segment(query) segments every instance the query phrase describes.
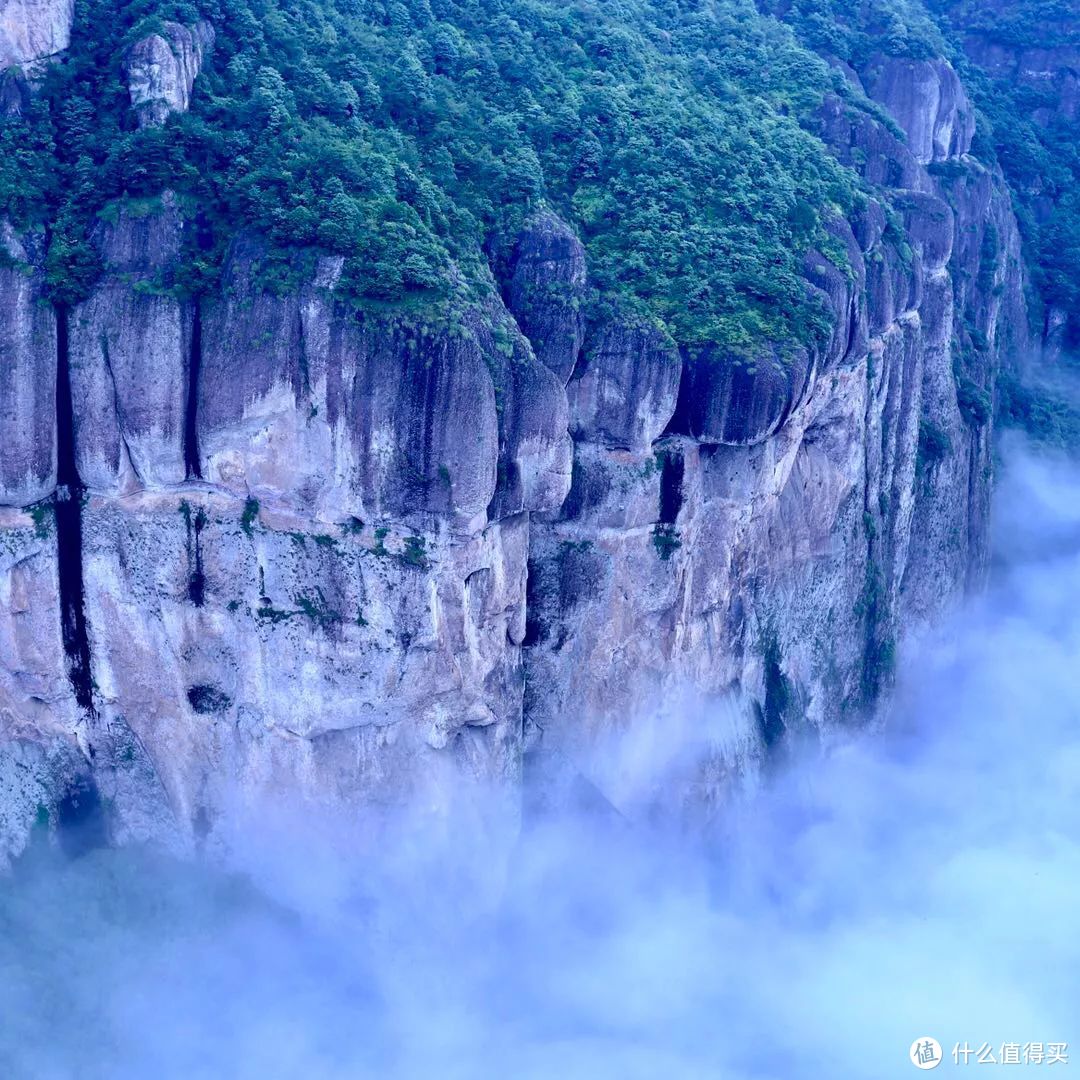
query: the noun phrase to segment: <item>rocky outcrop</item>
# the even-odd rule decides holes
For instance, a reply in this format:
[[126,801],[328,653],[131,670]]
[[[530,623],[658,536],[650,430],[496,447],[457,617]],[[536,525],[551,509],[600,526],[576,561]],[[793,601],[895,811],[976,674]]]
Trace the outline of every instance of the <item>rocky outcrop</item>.
[[276,297],[261,291],[252,279],[257,260],[254,252],[239,250],[231,263],[222,296],[204,304],[197,423],[203,478],[239,493],[268,493],[318,517],[341,520],[444,513],[467,527],[491,519],[558,506],[568,488],[570,455],[565,396],[553,374],[535,358],[519,330],[499,306],[471,311],[458,324],[437,329],[419,328],[402,321],[357,314],[334,301],[333,290],[341,266],[325,260],[311,285],[292,296]]
[[130,100],[142,127],[162,124],[171,113],[187,112],[194,83],[201,69],[205,53],[213,44],[214,34],[209,22],[201,21],[190,27],[174,22],[163,22],[161,31],[141,39],[131,46],[126,57],[126,70]]
[[582,308],[585,296],[586,271],[584,249],[572,230],[554,214],[545,211],[531,220],[517,239],[512,256],[512,268],[506,290],[507,306],[531,343],[537,357],[565,384],[574,370],[584,339],[584,318]]
[[746,356],[707,347],[685,356],[679,412],[675,429],[703,442],[736,445],[749,445],[762,441],[775,433],[804,398],[812,383],[813,367],[810,355],[805,349],[795,348],[782,352],[768,342],[752,355]]
[[[887,685],[897,641],[979,582],[986,566],[987,503],[991,478],[989,395],[998,358],[1022,344],[1025,317],[1017,231],[1002,180],[967,155],[970,117],[950,70],[939,64],[894,70],[879,87],[914,144],[915,153],[877,120],[829,100],[822,113],[822,133],[839,157],[862,171],[880,192],[852,221],[835,226],[848,254],[847,274],[812,252],[805,273],[834,317],[832,337],[813,350],[734,357],[706,349],[684,356],[679,407],[663,435],[648,447],[597,427],[576,435],[573,487],[559,513],[534,526],[530,550],[526,671],[526,740],[550,769],[582,773],[618,807],[624,784],[609,766],[612,733],[647,739],[648,752],[664,754],[640,720],[643,711],[674,732],[689,722],[696,766],[679,781],[705,800],[728,784],[733,765],[745,773],[787,737],[828,727],[865,709]],[[932,175],[923,165],[947,157],[955,161],[946,174]],[[915,96],[900,93],[905,80],[937,89]]]
[[28,74],[34,72],[45,61],[66,49],[69,43],[74,12],[74,0],[1,0],[0,5],[0,70],[12,67],[22,67]]
[[871,64],[862,77],[871,97],[883,104],[905,133],[908,147],[915,158],[922,165],[958,158],[969,151],[975,128],[975,116],[956,72],[947,61],[939,58],[922,60],[899,57],[884,57]]
[[308,513],[337,520],[417,513],[447,513],[467,521],[482,515],[495,490],[499,432],[494,383],[475,330],[463,325],[458,333],[429,334],[379,318],[356,317],[334,306],[335,266],[324,264],[313,284],[296,296],[276,297],[261,292],[250,280],[253,268],[250,256],[240,251],[229,269],[224,296],[204,305],[197,422],[203,477],[236,492],[275,496]]
[[606,323],[595,331],[566,390],[569,402],[570,430],[576,440],[640,450],[649,448],[665,429],[676,407],[682,368],[681,360],[674,344],[659,329],[623,320]]

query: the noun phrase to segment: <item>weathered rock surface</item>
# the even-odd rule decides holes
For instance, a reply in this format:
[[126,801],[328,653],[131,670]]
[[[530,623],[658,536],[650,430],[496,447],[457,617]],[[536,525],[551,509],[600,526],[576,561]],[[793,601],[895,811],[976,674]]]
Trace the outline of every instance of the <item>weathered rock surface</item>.
[[[1023,345],[1025,317],[1018,233],[1001,180],[968,156],[934,177],[922,165],[967,153],[970,114],[950,71],[939,64],[892,71],[878,87],[916,152],[867,115],[852,117],[834,100],[822,111],[823,134],[841,158],[861,170],[882,194],[841,232],[852,272],[845,276],[812,252],[805,273],[834,315],[834,333],[818,354],[783,358],[764,350],[757,363],[708,353],[685,357],[680,406],[665,435],[647,451],[595,432],[576,445],[573,487],[559,514],[534,527],[530,550],[526,696],[527,744],[557,752],[619,807],[623,785],[608,767],[612,733],[645,738],[640,706],[675,734],[690,717],[689,739],[699,766],[680,779],[702,799],[723,789],[735,761],[744,772],[790,732],[820,729],[863,710],[886,685],[897,641],[980,581],[986,566],[987,510],[991,476],[989,395],[998,358]],[[651,740],[649,753],[674,753]]]
[[205,52],[211,47],[214,37],[211,25],[203,21],[189,27],[173,22],[164,22],[161,34],[151,34],[132,45],[125,60],[130,100],[138,116],[140,126],[161,125],[171,113],[186,112],[189,106],[193,85],[201,69]]
[[296,295],[276,298],[251,283],[252,262],[241,252],[231,266],[224,296],[204,305],[197,422],[205,478],[235,491],[271,495],[317,516],[370,518],[414,512],[450,513],[466,520],[482,515],[494,492],[499,438],[494,386],[486,356],[475,329],[463,325],[458,333],[425,334],[420,330],[339,310],[333,300],[334,266],[325,264],[313,284]]
[[33,72],[37,64],[63,51],[69,45],[74,9],[74,0],[1,0],[0,5],[0,70],[17,65]]
[[554,511],[563,502],[571,482],[572,441],[568,431],[568,404],[562,384],[551,370],[536,360],[525,340],[494,313],[491,327],[486,327],[478,333],[491,362],[500,397],[498,485],[487,513],[495,520],[525,511]]
[[33,264],[34,256],[5,222],[0,227],[0,240],[6,265],[0,264],[0,443],[0,505],[25,506],[43,499],[54,490],[56,482],[55,418],[56,406],[56,330],[54,314],[43,302],[43,281]]
[[956,72],[946,60],[938,58],[927,60],[887,57],[872,65],[863,79],[872,97],[885,106],[906,134],[908,147],[918,162],[923,165],[958,158],[969,151],[975,127],[975,116]]
[[181,822],[212,824],[234,790],[254,800],[281,787],[329,804],[366,800],[391,803],[437,779],[443,758],[461,759],[488,780],[515,769],[513,734],[520,723],[520,643],[524,630],[524,570],[528,522],[520,516],[460,539],[443,530],[423,537],[372,528],[313,532],[309,519],[263,511],[254,521],[243,518],[241,501],[221,494],[194,495],[184,502],[170,493],[142,496],[121,508],[110,500],[92,501],[87,514],[88,619],[96,629],[94,648],[100,714],[119,729],[129,728],[154,762],[166,805]]
[[595,332],[567,389],[570,414],[570,430],[576,439],[632,449],[646,449],[662,434],[676,408],[682,365],[678,351],[665,335],[653,328],[615,321],[602,326]]
[[749,445],[764,440],[777,431],[803,399],[811,387],[814,371],[813,361],[806,349],[793,348],[784,352],[765,342],[753,355],[745,356],[707,347],[684,357],[680,404],[674,429],[704,442]]
[[73,395],[77,468],[84,483],[96,491],[118,494],[145,485],[180,484],[186,477],[183,440],[192,327],[192,307],[177,300],[168,287],[179,257],[184,225],[174,200],[168,194],[160,204],[137,213],[121,212],[114,223],[102,223],[96,240],[106,272],[90,298],[72,311],[69,320],[70,366]]

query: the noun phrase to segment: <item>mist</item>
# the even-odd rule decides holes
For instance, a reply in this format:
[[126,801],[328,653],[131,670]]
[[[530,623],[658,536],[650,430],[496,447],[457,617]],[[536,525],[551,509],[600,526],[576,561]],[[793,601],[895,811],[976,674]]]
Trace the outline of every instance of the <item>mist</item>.
[[895,696],[880,724],[849,740],[799,751],[755,790],[744,793],[700,836],[660,823],[588,814],[549,820],[528,830],[505,866],[486,832],[468,819],[433,828],[405,822],[345,858],[349,838],[323,823],[276,817],[249,831],[228,868],[137,851],[98,850],[74,860],[39,844],[0,887],[0,1077],[543,1077],[880,1078],[915,1076],[907,1049],[921,1035],[940,1041],[949,1073],[953,1044],[1069,1042],[1071,1058],[1080,1048],[1080,469],[1007,446],[996,495],[994,574],[989,592],[901,656]]

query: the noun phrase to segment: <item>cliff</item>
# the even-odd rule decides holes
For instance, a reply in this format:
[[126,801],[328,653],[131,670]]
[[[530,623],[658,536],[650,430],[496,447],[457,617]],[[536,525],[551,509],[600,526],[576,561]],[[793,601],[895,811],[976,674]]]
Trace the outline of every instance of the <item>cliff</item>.
[[977,91],[977,101],[992,129],[987,140],[1000,160],[1015,197],[1027,259],[1032,268],[1033,321],[1042,357],[1050,368],[1074,355],[1080,343],[1080,321],[1077,316],[1080,274],[1080,208],[1076,196],[1080,167],[1075,148],[1080,140],[1080,15],[1074,5],[992,2],[973,6],[965,0],[943,0],[941,7],[957,39],[958,60],[970,74]]
[[[442,805],[484,784],[516,795],[530,779],[558,794],[565,780],[584,776],[616,807],[626,795],[606,747],[611,736],[691,728],[695,762],[672,761],[672,786],[706,805],[792,740],[862,717],[887,686],[898,641],[979,584],[985,572],[992,399],[998,365],[1025,342],[1024,272],[1017,229],[1001,174],[970,153],[975,115],[949,62],[879,56],[846,79],[881,108],[877,115],[831,93],[814,119],[824,148],[865,181],[868,197],[827,226],[843,265],[809,249],[801,273],[834,328],[820,343],[684,344],[632,311],[584,317],[591,264],[575,228],[549,208],[531,214],[493,265],[489,291],[443,322],[346,302],[340,256],[297,265],[298,285],[271,290],[260,275],[265,246],[256,234],[235,238],[219,284],[195,296],[167,287],[191,252],[193,224],[173,192],[98,221],[92,243],[102,270],[88,295],[72,305],[47,303],[46,268],[34,234],[7,227],[0,287],[0,857],[17,854],[35,820],[66,821],[101,812],[113,842],[151,837],[182,846],[213,840],[230,815],[288,794],[355,812],[417,797]],[[129,53],[130,100],[143,127],[186,108],[211,32],[172,25]]]

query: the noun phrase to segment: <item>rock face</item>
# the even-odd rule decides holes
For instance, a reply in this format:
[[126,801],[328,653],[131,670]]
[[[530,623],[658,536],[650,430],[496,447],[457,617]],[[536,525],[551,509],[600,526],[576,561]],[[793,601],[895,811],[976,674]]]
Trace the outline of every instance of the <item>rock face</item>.
[[122,213],[115,223],[102,223],[96,240],[106,272],[91,297],[70,314],[70,367],[75,409],[75,438],[79,477],[94,490],[119,495],[145,485],[180,484],[186,477],[183,440],[193,312],[170,295],[166,285],[179,257],[183,224],[172,197],[166,193],[160,205],[138,215]]
[[[336,295],[341,262],[325,257],[284,296],[262,287],[258,242],[236,242],[219,289],[194,301],[171,288],[189,226],[172,196],[122,210],[94,235],[105,272],[92,296],[59,319],[42,301],[41,252],[7,229],[0,279],[0,784],[0,861],[18,853],[36,819],[62,820],[74,790],[102,808],[111,840],[147,838],[181,846],[218,841],[234,814],[283,795],[355,814],[413,797],[440,806],[478,786],[503,788],[515,803],[526,773],[587,778],[616,807],[628,796],[604,749],[618,731],[649,754],[668,754],[684,801],[708,805],[789,738],[817,735],[866,708],[886,686],[897,641],[976,584],[985,570],[992,382],[1000,358],[1025,344],[1024,282],[1017,233],[1002,180],[970,155],[971,109],[945,61],[880,61],[863,74],[866,88],[894,114],[896,128],[830,99],[821,110],[821,138],[841,160],[862,171],[874,194],[854,218],[830,225],[846,266],[811,251],[804,276],[832,317],[833,333],[812,347],[678,350],[660,328],[618,315],[588,327],[581,316],[589,265],[573,230],[548,210],[530,220],[512,245],[500,286],[449,325],[354,310]],[[196,30],[143,40],[131,51],[132,101],[145,124],[185,106],[206,40]],[[681,735],[650,742],[654,718]]]
[[673,415],[677,402],[682,366],[677,350],[664,334],[654,329],[615,321],[598,328],[580,360],[577,371],[567,387],[570,413],[570,429],[577,441],[600,442],[629,449],[647,449],[661,434]]
[[22,240],[4,223],[0,228],[0,234],[7,265],[0,265],[0,431],[0,505],[26,506],[47,497],[56,487],[55,414],[56,331],[54,314],[43,302],[43,283]]
[[0,5],[0,70],[15,66],[23,67],[32,73],[41,62],[67,49],[69,43],[74,11],[74,0],[1,0]]
[[[467,522],[482,514],[495,491],[499,431],[493,382],[483,348],[473,329],[435,337],[377,319],[360,319],[335,309],[332,287],[335,267],[325,264],[314,283],[298,295],[282,298],[264,295],[250,285],[251,262],[241,251],[229,267],[224,298],[206,304],[200,320],[202,341],[197,420],[201,471],[206,479],[241,494],[269,492],[291,502],[299,511],[340,520],[420,513],[445,513]],[[446,417],[469,418],[468,423],[446,423]]]
[[[836,226],[848,253],[849,276],[812,254],[805,271],[833,312],[835,330],[819,355],[763,350],[746,358],[706,351],[684,356],[679,408],[652,445],[627,438],[619,425],[577,427],[572,491],[559,512],[534,525],[530,551],[526,669],[526,744],[586,777],[619,807],[625,784],[609,764],[612,733],[642,737],[644,711],[674,733],[691,724],[696,760],[710,763],[679,776],[684,788],[705,799],[723,787],[735,761],[745,772],[788,735],[827,727],[863,710],[886,685],[899,637],[936,616],[984,574],[990,470],[989,397],[998,358],[1024,346],[1026,321],[1019,241],[1005,185],[970,156],[971,115],[951,68],[938,64],[883,66],[875,91],[909,135],[907,145],[865,114],[850,115],[836,100],[825,103],[821,133],[838,157],[860,169],[881,193],[854,221]],[[649,412],[649,380],[625,380],[633,399],[619,410]],[[630,347],[612,369],[637,369]],[[936,177],[923,166],[947,160],[951,167]],[[651,754],[673,751],[646,741]]]
[[762,441],[774,434],[803,400],[811,385],[813,367],[809,354],[801,348],[784,356],[768,343],[750,356],[735,355],[708,348],[685,358],[677,429],[703,442],[748,445]]
[[906,134],[908,147],[915,158],[922,165],[956,158],[969,152],[975,127],[975,116],[957,74],[948,62],[941,59],[923,60],[889,57],[872,66],[864,78],[871,96],[885,106]]
[[200,72],[205,51],[213,44],[213,30],[207,22],[200,22],[191,27],[172,22],[164,22],[161,34],[153,34],[136,42],[128,52],[126,66],[130,99],[141,126],[161,125],[171,113],[187,111],[194,82]]

